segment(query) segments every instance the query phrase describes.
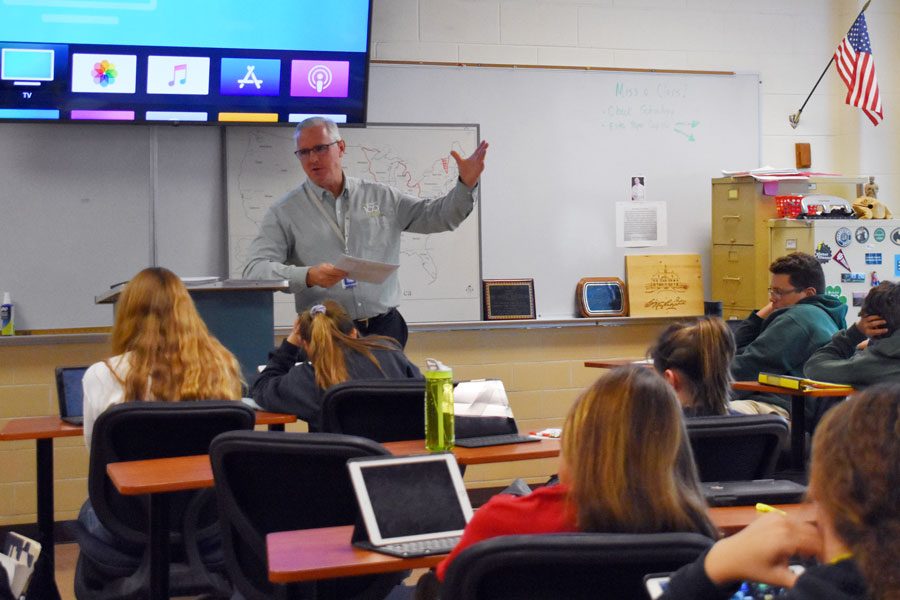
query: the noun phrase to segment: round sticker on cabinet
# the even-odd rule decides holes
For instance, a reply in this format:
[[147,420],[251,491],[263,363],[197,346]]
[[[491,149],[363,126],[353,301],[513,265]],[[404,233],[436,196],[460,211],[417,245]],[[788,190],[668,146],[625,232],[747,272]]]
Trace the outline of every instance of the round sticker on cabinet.
[[869,239],[869,230],[865,227],[858,227],[855,232],[855,238],[858,243],[862,244],[866,243]]
[[880,242],[884,241],[885,237],[885,229],[879,227],[874,230],[873,237],[876,242]]
[[[853,238],[851,230],[847,227],[841,227],[836,231],[835,236],[835,240],[838,246],[842,247],[846,247],[850,245]],[[894,243],[900,244],[900,241]],[[898,236],[898,240],[900,240],[900,236]],[[899,227],[897,231],[900,231]]]
[[900,228],[895,228],[891,233],[891,241],[896,245],[900,245]]

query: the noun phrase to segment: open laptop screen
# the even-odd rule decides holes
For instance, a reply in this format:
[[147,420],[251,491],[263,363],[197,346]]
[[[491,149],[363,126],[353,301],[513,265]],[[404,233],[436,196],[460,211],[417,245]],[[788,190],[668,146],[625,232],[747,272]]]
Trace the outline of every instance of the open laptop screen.
[[397,457],[349,461],[348,465],[372,545],[379,545],[460,535],[473,512],[454,458],[450,453],[425,456]]
[[83,416],[83,391],[82,382],[85,372],[88,367],[60,367],[56,369],[57,389],[59,400],[59,404],[60,416],[64,418],[79,417]]

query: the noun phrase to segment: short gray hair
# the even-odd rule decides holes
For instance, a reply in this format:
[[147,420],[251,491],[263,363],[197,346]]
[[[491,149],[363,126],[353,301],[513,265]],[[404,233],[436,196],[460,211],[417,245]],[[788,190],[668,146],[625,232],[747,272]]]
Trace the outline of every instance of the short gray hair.
[[334,121],[325,117],[315,116],[304,119],[298,124],[293,135],[294,142],[298,140],[300,135],[303,130],[316,127],[324,126],[330,137],[332,143],[342,139],[338,126]]

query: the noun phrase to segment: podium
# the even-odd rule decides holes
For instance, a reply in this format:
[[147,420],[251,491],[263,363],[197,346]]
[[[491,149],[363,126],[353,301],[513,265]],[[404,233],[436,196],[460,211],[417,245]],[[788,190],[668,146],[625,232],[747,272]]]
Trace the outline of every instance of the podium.
[[[257,365],[266,364],[268,353],[274,346],[273,291],[288,291],[288,282],[283,280],[228,280],[206,281],[199,283],[184,281],[200,315],[213,335],[236,356],[239,362],[244,380],[251,385],[257,374]],[[117,285],[94,299],[97,304],[115,304],[124,288],[125,283]]]

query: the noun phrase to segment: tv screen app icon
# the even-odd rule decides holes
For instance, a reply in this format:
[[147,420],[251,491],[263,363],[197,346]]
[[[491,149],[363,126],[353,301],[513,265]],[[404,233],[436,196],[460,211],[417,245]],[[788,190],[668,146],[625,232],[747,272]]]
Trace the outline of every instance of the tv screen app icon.
[[348,96],[349,78],[349,62],[342,61],[292,60],[290,95],[294,97],[333,97],[342,98]]
[[148,59],[147,92],[153,94],[207,95],[209,91],[209,81],[210,59],[206,57],[160,56],[150,55]]
[[221,58],[220,94],[234,96],[277,96],[280,91],[280,71],[281,61],[277,59],[239,58]]

